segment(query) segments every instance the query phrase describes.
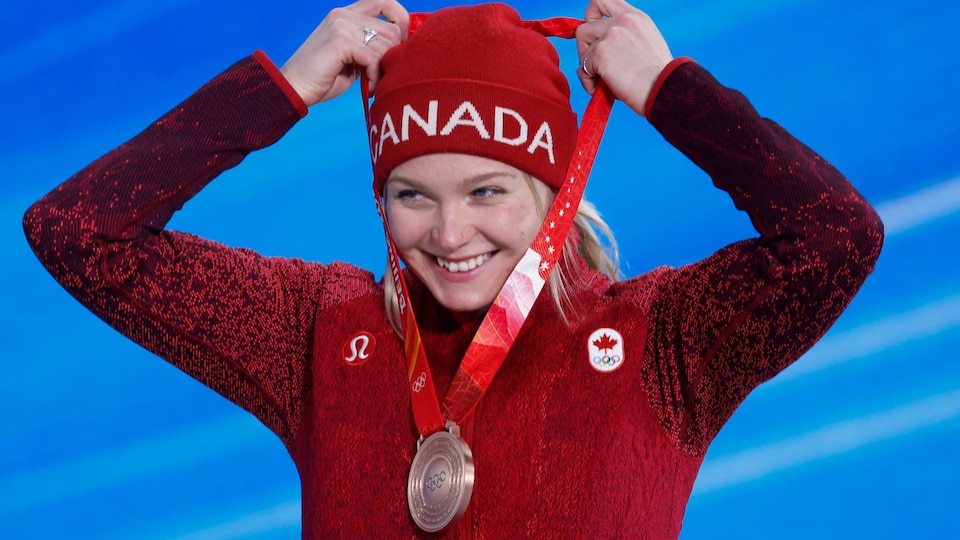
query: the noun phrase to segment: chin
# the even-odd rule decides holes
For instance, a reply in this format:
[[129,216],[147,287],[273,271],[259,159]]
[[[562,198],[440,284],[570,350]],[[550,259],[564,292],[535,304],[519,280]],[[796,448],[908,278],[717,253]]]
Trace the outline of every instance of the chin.
[[487,300],[479,298],[445,298],[441,297],[434,295],[438,298],[438,302],[445,308],[455,312],[462,312],[466,313],[479,312],[486,312],[494,300],[492,299]]
[[486,312],[499,293],[506,279],[501,280],[491,280],[489,275],[479,279],[474,279],[458,283],[454,283],[432,274],[429,279],[423,280],[431,294],[443,307],[451,311],[465,313]]

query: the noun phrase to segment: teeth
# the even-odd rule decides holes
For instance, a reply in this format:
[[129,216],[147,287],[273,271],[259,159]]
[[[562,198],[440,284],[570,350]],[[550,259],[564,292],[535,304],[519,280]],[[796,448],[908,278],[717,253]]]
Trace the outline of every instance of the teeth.
[[483,264],[491,258],[492,254],[488,253],[468,260],[467,261],[457,262],[447,261],[438,257],[437,262],[441,267],[445,268],[449,271],[454,273],[461,272],[466,272],[475,269]]

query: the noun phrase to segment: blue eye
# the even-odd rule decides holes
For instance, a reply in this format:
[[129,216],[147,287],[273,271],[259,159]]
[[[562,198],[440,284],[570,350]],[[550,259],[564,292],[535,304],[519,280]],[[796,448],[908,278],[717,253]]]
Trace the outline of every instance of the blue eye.
[[502,189],[490,187],[483,187],[475,189],[471,193],[473,197],[480,198],[489,198],[503,193]]
[[421,195],[418,191],[411,189],[403,189],[396,192],[395,197],[398,199],[412,199],[417,197]]

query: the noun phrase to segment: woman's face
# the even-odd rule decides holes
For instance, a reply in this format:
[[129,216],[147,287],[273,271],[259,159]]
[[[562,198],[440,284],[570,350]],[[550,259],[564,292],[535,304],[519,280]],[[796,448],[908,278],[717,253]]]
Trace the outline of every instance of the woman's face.
[[532,191],[522,171],[501,162],[481,157],[461,154],[430,154],[406,161],[391,172],[384,189],[385,207],[391,233],[400,256],[442,305],[454,311],[472,311],[488,308],[536,235],[542,221],[535,197],[540,198],[541,208],[548,208],[554,195],[546,184],[534,179]]

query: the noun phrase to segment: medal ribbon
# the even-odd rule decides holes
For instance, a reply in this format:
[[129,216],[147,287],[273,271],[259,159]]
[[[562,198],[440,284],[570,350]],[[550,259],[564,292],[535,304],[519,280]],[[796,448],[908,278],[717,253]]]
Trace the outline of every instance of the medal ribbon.
[[[394,281],[399,309],[413,413],[418,430],[424,438],[444,428],[447,420],[460,424],[476,407],[506,357],[555,264],[558,260],[577,211],[615,98],[607,86],[601,80],[583,114],[574,155],[568,168],[565,183],[560,189],[538,233],[494,300],[464,356],[441,406],[434,384],[386,215],[380,193],[373,193],[383,224],[388,247],[391,275]],[[547,37],[574,38],[576,29],[584,22],[567,16],[535,21],[522,21],[522,25]],[[361,87],[365,116],[369,125],[369,93],[367,77],[361,76]],[[412,13],[408,32],[417,30],[430,13]]]

